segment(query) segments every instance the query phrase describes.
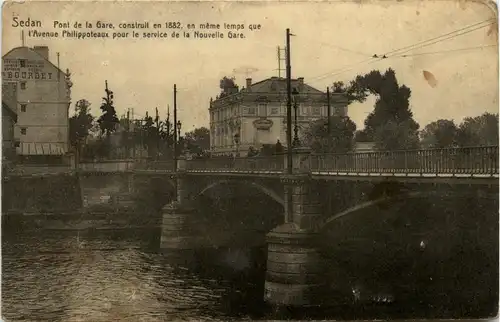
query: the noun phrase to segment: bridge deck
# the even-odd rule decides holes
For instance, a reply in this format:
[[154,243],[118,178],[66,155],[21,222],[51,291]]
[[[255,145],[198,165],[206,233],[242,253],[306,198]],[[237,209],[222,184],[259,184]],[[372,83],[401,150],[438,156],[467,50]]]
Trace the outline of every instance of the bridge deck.
[[[365,180],[376,180],[382,178],[391,178],[395,180],[428,179],[498,179],[499,170],[498,157],[498,146],[492,147],[481,147],[400,151],[389,151],[358,153],[334,154],[293,154],[294,171],[305,172],[319,179],[333,180],[353,178]],[[178,168],[192,175],[220,175],[268,177],[281,175],[285,173],[287,164],[285,156],[280,155],[265,157],[220,158],[185,160],[178,160]],[[107,160],[102,162],[80,163],[78,169],[79,173],[127,173],[150,174],[168,174],[174,172],[174,165],[172,161],[138,162],[134,160]],[[69,167],[50,167],[16,166],[6,173],[13,175],[46,175],[66,173],[76,170]]]

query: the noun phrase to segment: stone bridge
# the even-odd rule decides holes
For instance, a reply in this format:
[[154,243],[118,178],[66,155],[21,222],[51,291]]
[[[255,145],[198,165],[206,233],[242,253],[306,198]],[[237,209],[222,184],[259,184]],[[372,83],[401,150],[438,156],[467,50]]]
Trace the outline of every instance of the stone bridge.
[[[294,151],[291,172],[287,167],[287,158],[282,156],[247,158],[195,160],[179,159],[175,170],[171,162],[136,163],[130,162],[111,163],[107,165],[83,165],[79,170],[87,176],[98,174],[124,174],[135,181],[141,178],[162,180],[163,189],[173,192],[176,199],[162,207],[163,217],[161,247],[165,249],[192,250],[235,242],[235,236],[231,241],[216,239],[227,233],[222,231],[212,231],[210,227],[217,226],[219,218],[207,219],[199,202],[200,196],[213,193],[217,199],[232,194],[254,194],[257,190],[263,198],[280,205],[281,210],[276,214],[263,213],[255,215],[254,222],[266,222],[269,217],[276,217],[275,228],[266,223],[269,232],[266,239],[257,242],[268,242],[268,253],[265,297],[270,303],[286,305],[316,305],[317,294],[322,292],[322,256],[319,250],[323,231],[338,221],[369,209],[388,207],[413,200],[436,200],[468,198],[489,198],[498,203],[498,147],[477,148],[446,149],[359,153],[331,155],[314,155],[303,149]],[[128,187],[135,186],[128,180]]]
[[319,305],[316,295],[325,292],[323,282],[324,277],[323,258],[321,253],[322,233],[337,222],[368,209],[376,210],[380,207],[390,207],[413,200],[442,200],[447,199],[459,200],[463,197],[480,199],[485,198],[498,204],[498,147],[476,147],[467,148],[315,155],[304,149],[293,150],[292,167],[288,167],[286,156],[246,158],[194,160],[179,159],[175,165],[171,162],[137,162],[130,160],[80,164],[77,172],[84,194],[90,195],[92,190],[100,194],[116,195],[132,193],[138,189],[147,189],[155,180],[157,188],[166,192],[171,192],[172,198],[165,198],[162,210],[163,221],[162,226],[161,249],[194,250],[206,247],[220,246],[219,232],[211,231],[210,227],[217,226],[219,218],[208,218],[204,215],[200,200],[201,196],[212,194],[214,198],[224,198],[233,193],[242,196],[259,194],[270,202],[279,205],[271,214],[265,211],[252,217],[255,223],[262,223],[269,232],[262,236],[268,247],[265,299],[273,304],[299,306],[304,305]]

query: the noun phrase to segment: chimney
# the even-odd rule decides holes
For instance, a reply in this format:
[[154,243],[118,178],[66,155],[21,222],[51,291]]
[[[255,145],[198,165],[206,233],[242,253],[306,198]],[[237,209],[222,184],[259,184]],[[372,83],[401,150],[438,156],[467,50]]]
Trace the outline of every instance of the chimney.
[[304,79],[303,77],[299,77],[298,79],[297,77],[298,87],[301,88],[304,84]]
[[247,78],[246,81],[246,87],[247,91],[250,91],[250,88],[252,84],[252,78]]
[[49,60],[49,50],[48,46],[34,46],[33,49],[36,52],[47,60]]

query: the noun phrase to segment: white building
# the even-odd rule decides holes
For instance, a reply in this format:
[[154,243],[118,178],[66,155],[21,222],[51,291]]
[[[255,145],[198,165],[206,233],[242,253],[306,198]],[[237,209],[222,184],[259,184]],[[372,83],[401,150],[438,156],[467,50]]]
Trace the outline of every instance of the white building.
[[[210,129],[211,151],[216,154],[221,154],[233,152],[237,149],[244,153],[251,147],[258,149],[267,144],[276,144],[278,139],[283,146],[287,146],[286,133],[286,109],[287,95],[285,78],[272,77],[253,84],[250,78],[246,79],[246,87],[240,90],[236,87],[224,88],[222,94],[210,103]],[[303,78],[292,79],[292,88],[298,92],[294,97],[298,103],[298,113],[297,117],[299,133],[313,121],[323,117],[327,117],[327,94],[306,84]],[[330,102],[332,115],[347,115],[348,100],[341,94],[331,93]],[[237,147],[235,138],[239,133],[239,143]],[[292,112],[292,118],[295,123],[295,113]]]
[[45,46],[35,46],[34,48],[24,47],[14,48],[2,57],[2,89],[11,91],[14,96],[18,118],[14,135],[16,142],[17,154],[31,159],[46,158],[53,158],[58,159],[68,152],[69,140],[69,123],[70,89],[72,84],[69,78],[69,72],[65,73],[49,61],[49,49]]

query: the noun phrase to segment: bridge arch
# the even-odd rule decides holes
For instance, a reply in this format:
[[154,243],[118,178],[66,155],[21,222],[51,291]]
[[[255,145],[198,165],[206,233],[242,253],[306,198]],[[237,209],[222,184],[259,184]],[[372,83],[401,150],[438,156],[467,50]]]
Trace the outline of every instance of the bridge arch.
[[240,181],[224,180],[220,180],[215,182],[211,183],[201,190],[197,195],[198,196],[202,195],[209,190],[221,185],[226,185],[235,184],[254,188],[265,194],[284,207],[285,203],[284,198],[274,191],[273,190],[258,183],[249,181]]
[[[411,192],[402,194],[395,196],[385,196],[375,199],[364,202],[335,214],[329,217],[323,221],[321,228],[322,229],[326,228],[330,224],[343,217],[355,215],[358,212],[371,207],[382,204],[389,201],[397,201],[401,202],[405,200],[436,196],[441,195],[443,192],[429,191],[419,191],[415,192]],[[486,197],[490,199],[498,198],[498,194],[494,193],[484,192],[480,192],[481,197]],[[460,195],[461,193],[455,191],[454,195]],[[465,194],[466,196],[470,196],[470,192]]]

